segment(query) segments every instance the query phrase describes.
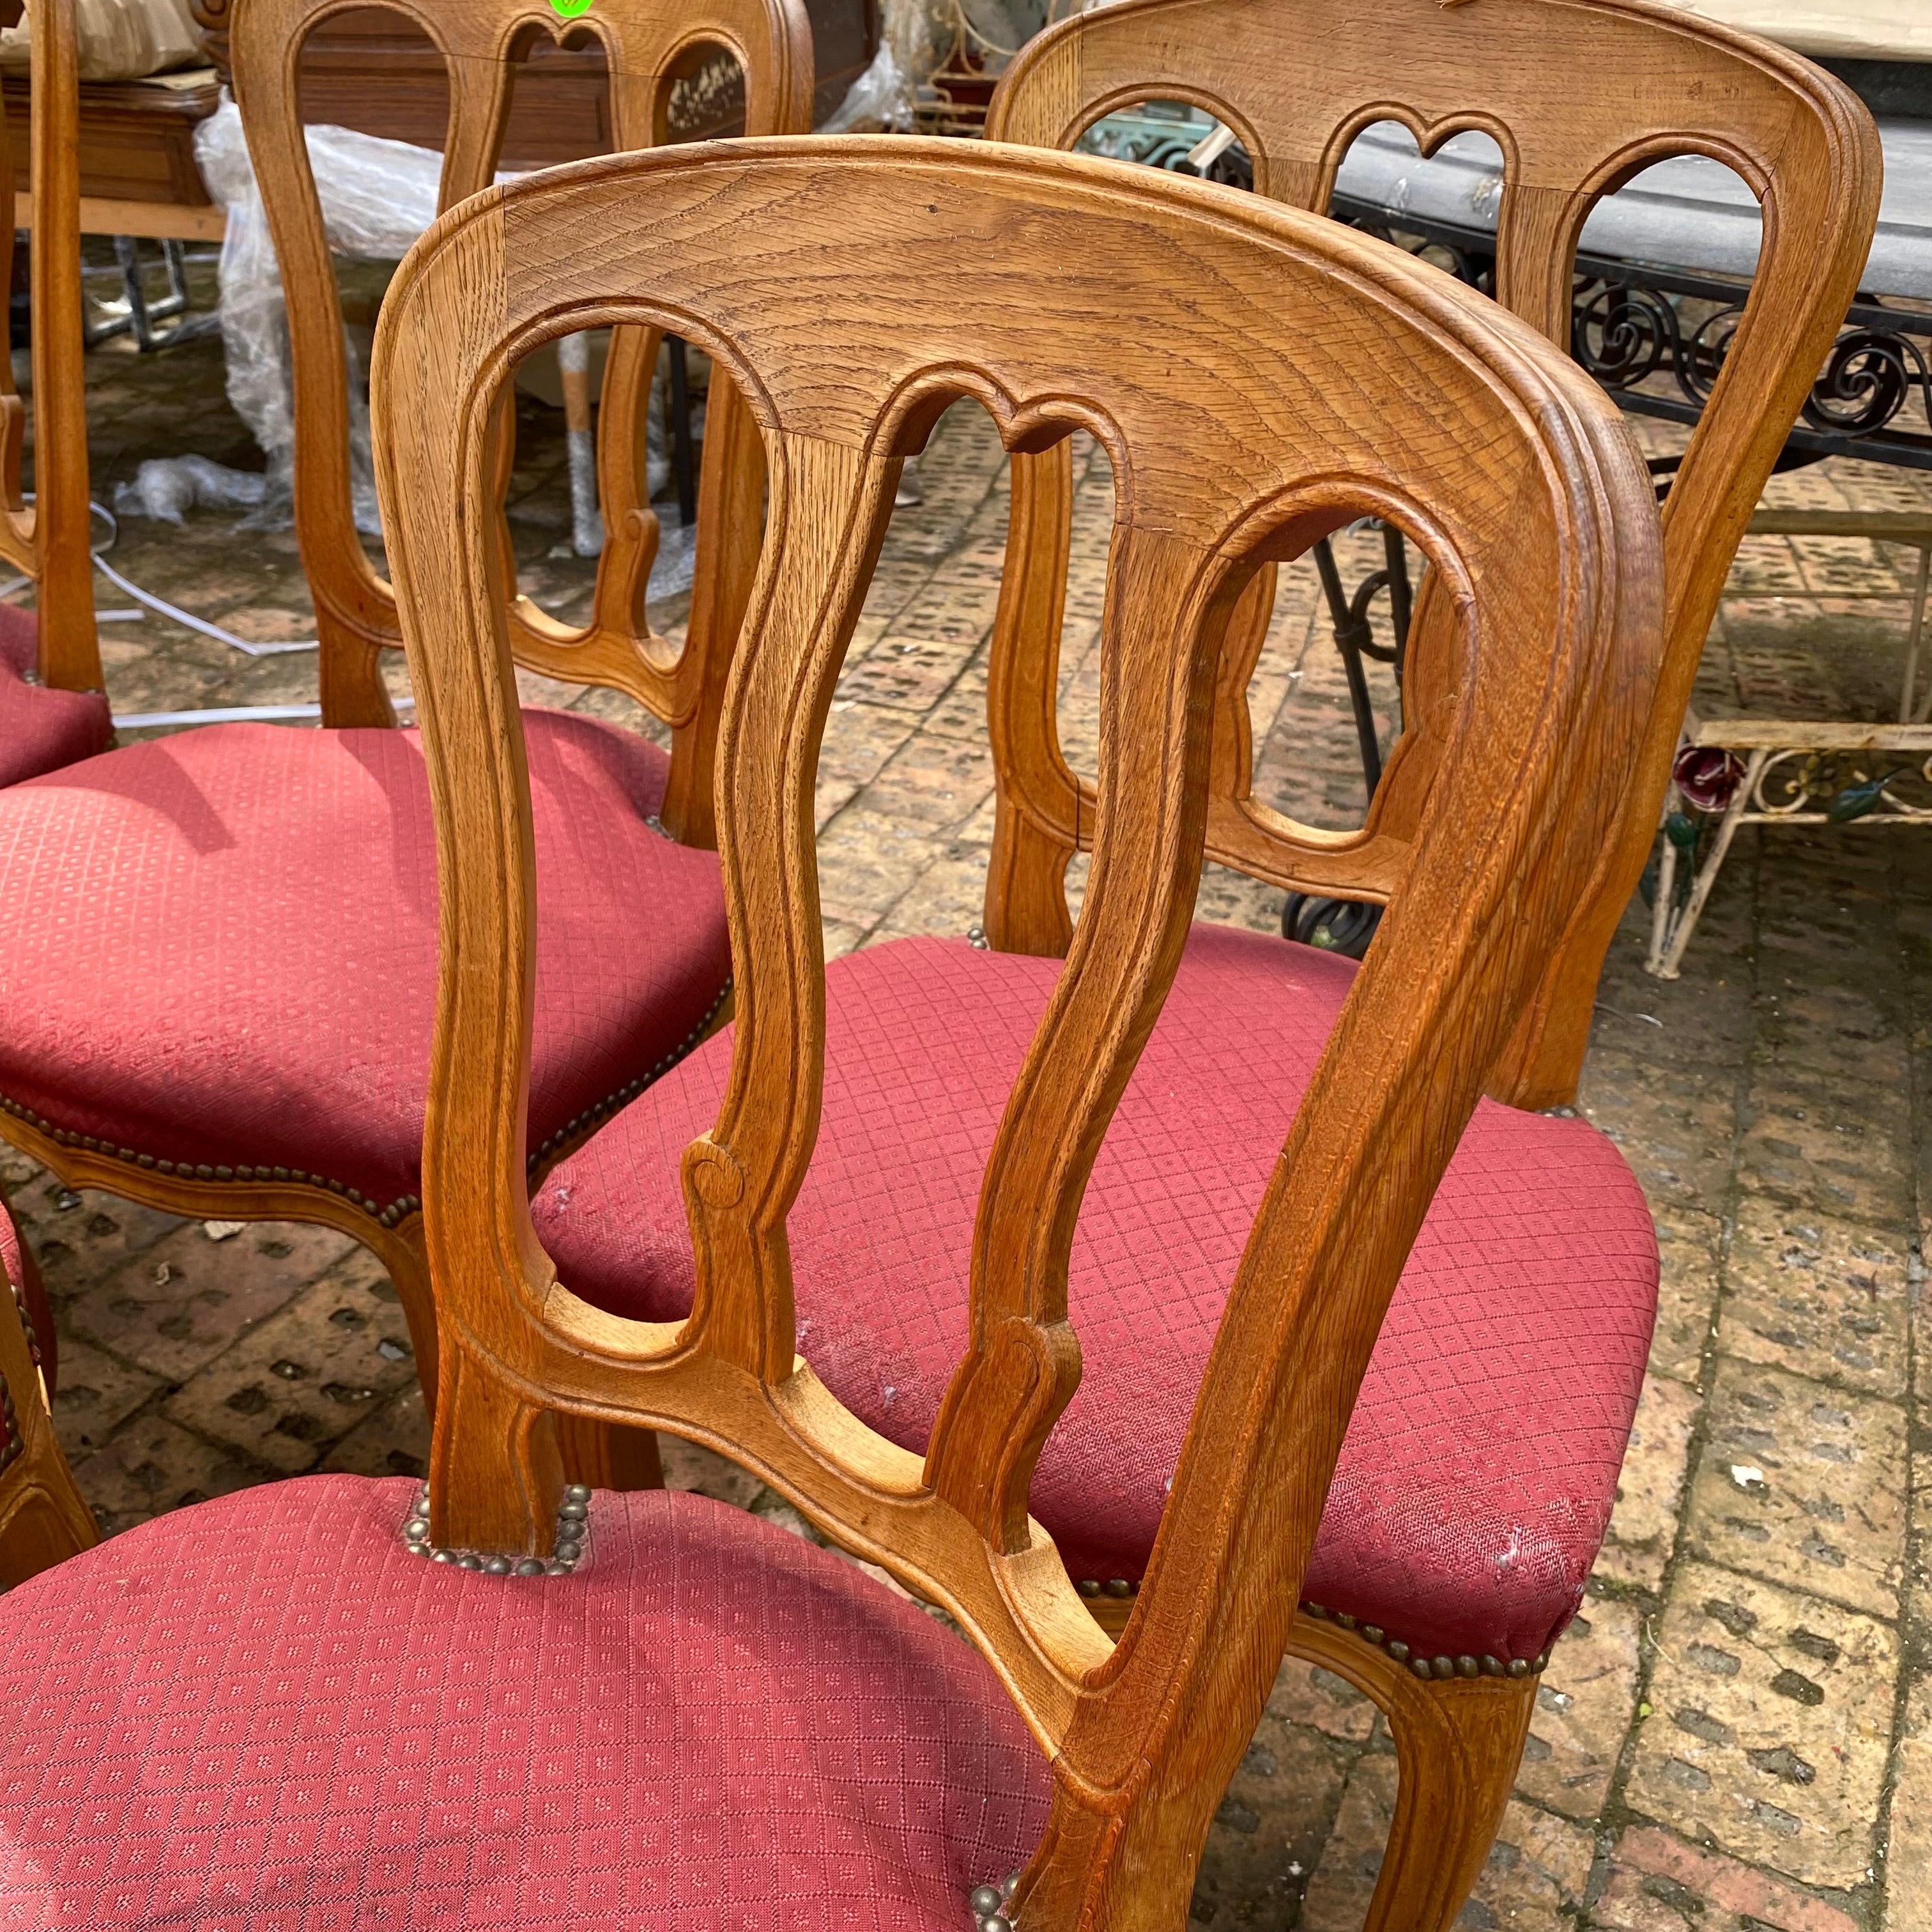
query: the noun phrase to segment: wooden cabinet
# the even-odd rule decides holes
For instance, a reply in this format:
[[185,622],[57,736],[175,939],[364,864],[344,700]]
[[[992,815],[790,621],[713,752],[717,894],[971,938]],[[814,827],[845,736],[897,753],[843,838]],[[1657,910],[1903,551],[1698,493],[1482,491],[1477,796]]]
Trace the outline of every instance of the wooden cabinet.
[[[220,226],[193,161],[194,129],[218,104],[229,0],[194,0],[218,72],[136,82],[84,84],[81,90],[81,188],[88,227],[148,234],[219,235]],[[336,16],[314,34],[302,62],[304,117],[440,150],[448,106],[441,58],[425,36],[400,16],[373,6]],[[536,169],[607,151],[610,142],[603,53],[596,45],[535,47],[517,87],[502,163],[507,169]],[[878,0],[806,0],[813,26],[818,75],[814,120],[828,113],[870,60],[878,42]],[[734,133],[742,122],[742,91],[696,62],[690,86],[673,103],[674,138],[688,140]],[[6,107],[11,124],[24,133],[29,95],[24,74],[4,80]],[[26,190],[26,142],[14,142],[16,189]]]

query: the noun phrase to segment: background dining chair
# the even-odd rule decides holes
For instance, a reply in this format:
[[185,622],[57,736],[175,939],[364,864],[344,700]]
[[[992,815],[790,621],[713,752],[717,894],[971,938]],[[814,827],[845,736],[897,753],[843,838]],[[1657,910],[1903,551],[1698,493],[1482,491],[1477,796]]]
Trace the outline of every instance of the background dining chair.
[[[1030,43],[1007,69],[988,115],[988,138],[1064,148],[1102,114],[1151,98],[1190,101],[1231,128],[1250,155],[1257,193],[1297,206],[1324,211],[1350,142],[1372,122],[1401,120],[1426,153],[1466,129],[1490,134],[1504,158],[1496,226],[1496,298],[1567,349],[1577,238],[1594,203],[1658,160],[1695,152],[1733,167],[1763,203],[1765,240],[1747,303],[1664,504],[1670,651],[1641,768],[1600,859],[1599,878],[1522,1019],[1492,1091],[1521,1107],[1574,1102],[1604,957],[1652,850],[1666,785],[1702,649],[1739,538],[1855,292],[1877,220],[1882,164],[1871,116],[1844,85],[1801,58],[1753,36],[1643,0],[1490,0],[1458,8],[1419,0],[1127,0],[1071,17]],[[1005,771],[986,931],[997,947],[1057,955],[1066,945],[1066,862],[1090,837],[1090,789],[1066,765],[1054,731],[1055,662],[1070,520],[1070,465],[1064,450],[1015,461],[1009,569],[988,669],[998,757]],[[1253,800],[1246,686],[1265,632],[1267,610],[1257,603],[1233,632],[1219,699],[1221,734],[1209,855],[1252,870],[1267,848],[1272,814]],[[1408,823],[1431,769],[1426,722],[1436,697],[1410,675],[1403,700],[1412,727],[1370,806],[1368,826]],[[1439,620],[1426,585],[1413,624]],[[1383,889],[1363,878],[1354,896],[1373,902]],[[1579,72],[1604,76],[1604,85],[1578,89]]]
[[[1414,1117],[1377,1070],[1423,1008],[1487,1030],[1480,1051],[1438,1037],[1424,1078],[1468,1079],[1472,1104],[1547,952],[1507,912],[1459,898],[1446,852],[1457,838],[1488,838],[1534,866],[1540,836],[1452,802],[1493,782],[1508,817],[1545,784],[1510,761],[1534,755],[1549,776],[1543,807],[1582,810],[1533,718],[1562,635],[1593,596],[1580,582],[1503,592],[1493,553],[1467,574],[1448,563],[1446,502],[1493,488],[1486,434],[1436,413],[1460,389],[1426,365],[1400,386],[1349,363],[1351,329],[1366,329],[1398,276],[1435,304],[1468,299],[1428,271],[1211,188],[1104,175],[1110,223],[1096,229],[1009,208],[991,184],[1094,179],[1081,163],[802,148],[769,186],[725,155],[692,171],[680,225],[604,220],[602,232],[677,245],[655,301],[709,318],[726,364],[748,364],[757,382],[773,473],[773,536],[721,746],[722,848],[733,922],[739,1017],[607,1126],[539,1190],[533,1222],[556,1282],[528,1244],[514,1059],[506,1036],[531,941],[521,869],[506,890],[496,868],[458,863],[460,830],[493,823],[505,856],[521,848],[515,754],[501,682],[482,701],[455,669],[499,661],[451,574],[479,569],[434,522],[408,538],[398,574],[436,750],[458,954],[499,975],[486,994],[480,974],[447,979],[431,1169],[450,1181],[450,1215],[430,1218],[437,1281],[507,1282],[513,1292],[447,1328],[432,1490],[439,1538],[519,1550],[541,1522],[548,1466],[541,1423],[515,1390],[701,1433],[757,1429],[754,1463],[841,1541],[878,1557],[899,1515],[931,1523],[910,1566],[1011,1672],[1046,1630],[1082,1643],[1048,1536],[1070,1554],[1118,1534],[1094,1502],[1096,1463],[1127,1499],[1137,1576],[1157,1576],[1188,1491],[1190,1414],[1210,1431],[1334,1431],[1264,1508],[1287,1529],[1298,1508],[1316,1512],[1383,1306],[1468,1108],[1417,1165]],[[1065,968],[925,941],[882,946],[833,964],[820,992],[820,943],[807,796],[820,728],[895,475],[893,463],[964,389],[992,407],[1011,447],[1039,448],[1078,420],[1108,438],[1121,479],[1105,645],[1096,868]],[[1270,862],[1336,881],[1368,870],[1389,880],[1402,937],[1385,940],[1359,980],[1272,941],[1186,936],[1204,826],[1213,653],[1244,578],[1380,500],[1414,531],[1455,586],[1456,621],[1428,644],[1462,668],[1461,694],[1436,721],[1442,751],[1424,811],[1405,836],[1384,828],[1352,842],[1282,829]],[[1580,1487],[1579,1519],[1525,1561],[1552,1570],[1485,1670],[1457,1634],[1442,1701],[1480,1714],[1482,1742],[1513,1760],[1531,1706],[1542,1641],[1572,1609],[1606,1515],[1648,1340],[1655,1286],[1654,1237],[1618,1156],[1589,1130],[1516,1115],[1472,1129],[1479,1170],[1450,1190],[1463,1216],[1448,1256],[1425,1226],[1418,1255],[1438,1305],[1460,1290],[1472,1359],[1504,1387],[1437,1390],[1440,1436],[1489,1420],[1526,1394],[1522,1322],[1538,1314],[1580,1352],[1574,1414],[1541,1406],[1552,1508]],[[565,290],[526,290],[532,261],[565,262],[580,302],[608,302],[623,257],[579,265],[571,240],[593,171],[502,207],[515,251],[501,262],[482,217],[436,286],[508,284],[507,335],[562,327]],[[1234,1332],[1298,1308],[1352,1337],[1346,1382],[1319,1395],[1285,1388],[1264,1414],[1225,1372]],[[458,482],[422,484],[474,435],[483,403],[426,416],[417,382],[386,389],[386,420],[412,427],[386,459],[388,496],[404,526]],[[1330,268],[1318,292],[1183,247],[1165,225],[1176,207],[1212,213],[1230,233],[1288,235]],[[1228,1677],[1258,1688],[1271,1678],[1294,1607],[1244,1588],[1224,1626]],[[1228,1734],[1188,1745],[1189,1868],[1252,1714],[1196,1686]],[[1288,1185],[1323,1197],[1319,1175],[1389,1177],[1356,1200],[1366,1220],[1331,1246],[1311,1222],[1276,1220]],[[1404,1501],[1478,1535],[1512,1497],[1451,1484]],[[437,302],[412,290],[377,364],[386,385],[404,380]],[[1648,500],[1640,464],[1607,412],[1575,389],[1618,480],[1605,490]],[[948,1592],[939,1558],[958,1511],[1002,1553]],[[1122,1336],[1165,1322],[1177,1275],[1195,1295],[1194,1322],[1150,1369]],[[1613,734],[1618,694],[1646,708],[1651,684],[1606,662],[1579,705]],[[1621,591],[1657,566],[1634,511],[1593,565],[1615,570]],[[1198,1524],[1181,1538],[1202,1608],[1219,1557]],[[1358,1464],[1391,1440],[1412,1476],[1385,1388]],[[1568,1243],[1569,1270],[1552,1291],[1520,1264]],[[1266,1106],[1231,1082],[1231,1061],[1268,1060]],[[1367,447],[1316,446],[1359,406]],[[475,1474],[476,1444],[510,1444],[514,1466]],[[1450,1852],[1488,1840],[1494,1812],[1451,1831]],[[1436,1654],[1450,1619],[1418,1620],[1414,1654]],[[1355,1270],[1387,1270],[1352,1328]],[[1280,1237],[1264,1267],[1249,1239],[1257,1214]],[[784,326],[736,286],[788,297]],[[1013,1632],[1015,1602],[1036,1591],[1040,1623]],[[996,1472],[968,1472],[989,1442],[1006,1445]],[[1069,1768],[1069,1786],[1108,1788],[1097,1768]],[[1055,1432],[1084,1352],[1088,1382]],[[1478,738],[1507,764],[1478,778]],[[1512,643],[1471,637],[1486,621],[1511,627]],[[1496,1186],[1505,1161],[1523,1164],[1507,1200]],[[1439,917],[1447,944],[1430,952],[1424,927]]]
[[0,1588],[9,1588],[97,1542],[98,1530],[61,1453],[46,1409],[46,1370],[51,1362],[52,1328],[28,1254],[4,1205],[0,1203],[0,1267],[16,1319],[9,1319],[0,1308]]
[[[674,837],[709,846],[716,708],[758,560],[764,483],[759,441],[729,381],[718,382],[707,400],[697,515],[695,574],[682,649],[650,632],[644,599],[658,537],[645,484],[645,406],[663,332],[620,328],[612,338],[600,409],[599,489],[606,533],[588,625],[572,628],[550,617],[506,580],[517,661],[534,672],[623,691],[672,728],[672,756],[660,818]],[[286,290],[293,391],[297,531],[325,646],[322,701],[327,722],[375,726],[394,722],[380,669],[382,652],[400,644],[392,593],[372,566],[355,524],[350,460],[348,374],[338,287],[303,131],[298,74],[302,46],[318,23],[341,10],[335,0],[236,0],[229,26],[232,80]],[[543,0],[398,0],[388,10],[428,33],[444,58],[450,107],[439,200],[446,210],[494,179],[521,58],[536,39],[586,37],[601,43],[608,62],[613,151],[642,149],[664,142],[674,80],[703,50],[722,49],[742,71],[747,135],[808,132],[813,94],[812,36],[802,0],[608,0],[566,21]],[[500,459],[508,464],[511,412],[506,406]],[[506,579],[513,574],[506,526],[502,538]]]
[[[419,1161],[434,1001],[434,860],[420,738],[376,724],[393,722],[367,638],[332,618],[321,626],[325,729],[215,725],[142,742],[0,794],[0,878],[8,890],[0,973],[0,1132],[64,1179],[197,1217],[314,1221],[353,1234],[382,1260],[403,1300],[427,1400],[434,1404],[435,1322],[421,1250]],[[549,938],[533,1094],[532,1174],[695,1045],[728,998],[729,947],[710,826],[710,742],[743,594],[730,583],[735,542],[758,543],[755,437],[735,428],[722,385],[716,433],[706,440],[707,538],[699,550],[692,634],[712,638],[671,662],[662,640],[608,638],[518,647],[523,659],[555,674],[668,691],[684,706],[670,758],[632,731],[580,714],[532,710],[528,721]],[[294,204],[314,208],[293,88],[302,25],[326,8],[245,0],[233,12],[231,46],[283,252],[302,420],[296,488],[320,612],[346,574],[337,538],[355,548],[367,601],[387,608],[349,520],[328,521],[329,452],[347,448],[339,321],[326,249]],[[626,136],[660,128],[677,58],[698,42],[722,42],[742,60],[754,114],[782,126],[811,95],[809,42],[795,0],[728,0],[698,20],[670,0],[610,0],[590,25],[607,44]],[[529,5],[418,7],[455,45],[449,188],[490,170]],[[590,1427],[569,1448],[573,1474],[640,1484],[657,1479],[655,1442]],[[638,508],[603,568],[632,560],[623,592],[640,598],[652,526]],[[71,0],[49,0],[50,28],[71,43]],[[754,507],[748,539],[733,505],[748,489]],[[278,130],[300,159],[274,167]],[[518,633],[526,642],[545,620],[524,611]]]
[[[34,502],[25,502],[22,470],[25,412],[14,384],[10,352],[0,364],[0,560],[34,583],[38,610],[0,602],[0,787],[95,754],[112,741],[94,617],[85,395],[78,178],[78,86],[72,38],[38,16],[32,26],[31,335],[34,421]],[[0,282],[10,287],[16,233],[10,218],[0,236]],[[0,182],[14,181],[10,129],[0,106]]]
[[[429,1484],[312,1477],[172,1512],[0,1600],[0,1799],[16,1892],[80,1919],[278,1910],[326,1898],[511,1924],[671,1915],[772,1928],[862,1907],[870,1923],[1179,1927],[1209,1818],[1262,1706],[1353,1397],[1403,1258],[1526,990],[1564,926],[1634,758],[1661,648],[1658,529],[1646,477],[1608,404],[1531,332],[1390,250],[1330,225],[1176,179],[1144,190],[1108,164],[938,142],[729,143],[581,164],[480,196],[451,214],[403,266],[378,338],[374,387],[379,484],[436,798],[443,966],[424,1186],[444,1356]],[[787,1215],[809,1179],[827,1059],[811,794],[820,733],[908,455],[960,394],[985,402],[1012,445],[1098,426],[1120,466],[1094,867],[1081,929],[1011,1095],[968,1247],[974,1306],[925,1462],[844,1408],[799,1355]],[[524,1172],[532,1004],[548,908],[532,868],[533,801],[486,503],[505,353],[602,316],[689,330],[748,394],[770,459],[770,532],[719,736],[718,829],[740,1001],[728,1098],[682,1155],[698,1288],[686,1325],[639,1328],[569,1293],[533,1237]],[[1079,1377],[1066,1270],[1088,1174],[1180,962],[1201,865],[1219,635],[1244,575],[1369,508],[1399,518],[1454,586],[1462,683],[1423,818],[1383,852],[1398,884],[1250,1234],[1144,1589],[1118,1649],[1092,1621],[1026,1502],[1034,1459]],[[734,1454],[843,1541],[950,1612],[986,1658],[836,1557],[694,1492],[591,1496],[565,1485],[556,1411],[675,1429]],[[103,1808],[80,1766],[143,1766],[140,1800]],[[159,1744],[224,1717],[172,1778]],[[1106,294],[1105,335],[1074,326]]]

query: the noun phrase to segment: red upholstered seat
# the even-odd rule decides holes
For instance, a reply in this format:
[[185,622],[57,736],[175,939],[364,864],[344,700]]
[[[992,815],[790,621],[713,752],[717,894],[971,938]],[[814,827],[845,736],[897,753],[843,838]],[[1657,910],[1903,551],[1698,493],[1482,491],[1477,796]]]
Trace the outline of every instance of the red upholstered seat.
[[[1654,1322],[1658,1266],[1654,1230],[1635,1180],[1611,1144],[1587,1125],[1482,1105],[1448,1171],[1385,1323],[1333,1486],[1305,1594],[1429,1653],[1533,1659],[1573,1615],[1606,1528]],[[1070,1315],[1083,1346],[1084,1381],[1042,1456],[1031,1503],[1078,1579],[1141,1576],[1226,1291],[1272,1167],[1355,969],[1346,962],[1262,935],[1198,926],[1159,1024],[1124,1097],[1088,1189],[1070,1263]],[[908,1448],[922,1450],[967,1331],[967,1264],[978,1187],[1000,1113],[1059,964],[917,939],[876,947],[830,965],[824,1112],[814,1162],[788,1220],[801,1349],[830,1388],[869,1424]],[[537,1228],[569,1288],[603,1308],[668,1320],[688,1311],[692,1281],[677,1156],[714,1118],[730,1051],[721,1035],[556,1168],[536,1197]]]
[[26,681],[38,661],[38,620],[33,613],[0,602],[0,787],[8,786],[102,752],[112,742],[112,722],[106,698],[99,693],[70,692],[40,686]]
[[[385,1207],[417,1192],[438,952],[434,843],[421,742],[412,731],[323,731],[238,724],[134,745],[0,794],[0,874],[8,886],[0,933],[0,1096],[56,1126],[139,1156],[192,1168],[302,1171]],[[540,909],[532,1148],[677,1054],[713,1009],[730,970],[716,855],[680,846],[646,823],[661,801],[667,760],[633,734],[570,713],[526,712],[536,820]]]
[[156,1519],[40,1576],[0,1601],[0,1923],[13,1932],[176,1925],[206,1932],[335,1932],[373,1927],[775,1932],[820,1925],[957,1932],[970,1888],[1023,1864],[1045,1825],[1047,1767],[995,1679],[969,1646],[853,1568],[754,1517],[686,1492],[595,1496],[587,1556],[574,1575],[527,1578],[465,1573],[407,1553],[399,1536],[416,1486],[328,1475],[251,1490]]

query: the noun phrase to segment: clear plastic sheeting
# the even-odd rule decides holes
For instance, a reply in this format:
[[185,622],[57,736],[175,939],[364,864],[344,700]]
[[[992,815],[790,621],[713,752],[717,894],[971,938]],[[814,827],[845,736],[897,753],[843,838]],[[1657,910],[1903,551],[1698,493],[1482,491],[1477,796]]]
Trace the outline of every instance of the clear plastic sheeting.
[[[206,62],[200,31],[187,0],[76,0],[74,17],[78,77],[82,81],[119,82],[140,80]],[[25,70],[29,66],[31,13],[34,0],[29,0],[27,12],[16,26],[0,31],[0,67]]]
[[113,504],[116,512],[182,525],[188,510],[197,508],[258,509],[263,502],[267,485],[263,474],[232,470],[200,455],[191,454],[178,458],[148,460],[140,465],[133,481],[116,485]]
[[1084,10],[1080,6],[1051,8],[1046,0],[883,0],[880,46],[871,64],[850,87],[844,100],[818,130],[824,134],[912,130],[920,91],[962,37],[989,74],[998,73],[1013,53],[1059,12]]
[[[1584,252],[1634,262],[1659,263],[1693,271],[1748,277],[1756,266],[1762,232],[1760,208],[1747,184],[1721,162],[1692,154],[1649,166],[1592,209],[1581,238]],[[1369,126],[1348,148],[1336,184],[1339,194],[1401,216],[1480,229],[1493,229],[1501,200],[1500,160],[1495,143],[1483,134],[1458,134],[1425,160],[1406,128],[1391,121]],[[1932,125],[1904,122],[1881,122],[1886,179],[1879,223],[1862,287],[1880,296],[1932,298]]]
[[[268,458],[265,494],[252,521],[287,522],[292,493],[294,434],[289,348],[280,272],[236,107],[225,95],[220,108],[196,130],[196,156],[210,195],[226,208],[227,230],[220,261],[221,318],[230,399]],[[309,152],[330,249],[339,255],[376,260],[398,260],[435,218],[442,158],[434,152],[327,124],[307,129]],[[351,347],[352,475],[357,525],[371,534],[379,531],[364,397]]]

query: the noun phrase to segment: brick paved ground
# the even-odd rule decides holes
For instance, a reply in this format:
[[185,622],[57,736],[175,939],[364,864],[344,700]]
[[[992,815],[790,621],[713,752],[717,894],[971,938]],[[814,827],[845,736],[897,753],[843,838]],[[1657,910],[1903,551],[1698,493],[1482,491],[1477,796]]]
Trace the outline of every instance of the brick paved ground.
[[[1925,1556],[1932,1418],[1918,1330],[1932,1020],[1932,842],[1868,825],[1834,833],[1744,834],[1678,983],[1644,976],[1634,914],[1610,962],[1583,1099],[1640,1174],[1663,1238],[1665,1291],[1648,1384],[1612,1532],[1586,1610],[1550,1666],[1514,1803],[1465,1924],[1624,1932],[1901,1932],[1932,1924],[1932,1660]],[[308,1468],[416,1471],[425,1436],[399,1309],[376,1268],[336,1234],[261,1226],[224,1238],[98,1194],[74,1197],[10,1153],[0,1171],[43,1260],[64,1330],[59,1423],[82,1485],[110,1531],[206,1496]],[[982,419],[956,412],[924,465],[926,504],[898,516],[827,731],[819,792],[824,902],[833,950],[898,933],[960,931],[977,916],[992,814],[980,698],[1005,516],[1001,464]],[[1286,1669],[1214,1830],[1195,1912],[1199,1923],[1341,1931],[1360,1922],[1394,1786],[1395,1759],[1372,1708],[1334,1678]],[[1897,686],[1903,566],[1869,546],[1748,543],[1708,652],[1701,702],[1875,718]],[[1361,798],[1340,676],[1304,571],[1290,582],[1254,693],[1263,791],[1303,816],[1345,824]],[[130,520],[115,560],[135,580],[256,638],[300,637],[308,620],[291,538],[198,512],[182,531]],[[189,449],[245,460],[212,344],[146,360],[104,352],[92,364],[98,494],[143,458]],[[256,662],[158,621],[107,628],[109,675],[122,710],[310,697],[308,659]],[[517,525],[530,586],[567,611],[584,591],[584,566],[544,555],[562,531],[554,421],[528,411]],[[1067,650],[1070,748],[1086,744],[1108,484],[1089,466]],[[1829,464],[1778,482],[1775,500],[1879,507],[1932,503],[1932,488],[1896,473]],[[1278,899],[1226,874],[1209,876],[1202,914],[1268,927]],[[674,1477],[750,1502],[754,1485],[692,1451]]]

